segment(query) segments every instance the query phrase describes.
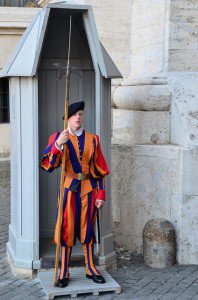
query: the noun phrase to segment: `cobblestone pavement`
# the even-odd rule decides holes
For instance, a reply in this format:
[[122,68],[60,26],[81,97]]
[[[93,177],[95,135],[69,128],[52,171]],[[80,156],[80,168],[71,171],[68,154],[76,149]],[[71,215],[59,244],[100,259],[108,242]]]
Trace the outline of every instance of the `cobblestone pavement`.
[[[111,293],[105,293],[98,296],[86,295],[76,299],[93,300],[98,299],[102,300],[119,299],[142,299],[153,300],[158,299],[165,300],[180,299],[178,300],[196,299],[198,300],[198,265],[182,266],[177,266],[167,269],[152,269],[145,266],[139,262],[133,260],[131,254],[122,249],[118,251],[119,267],[113,272],[110,273],[122,287],[122,293],[118,295]],[[8,226],[10,222],[10,192],[9,161],[1,161],[0,164],[0,244],[0,300],[4,300],[11,299],[16,300],[47,299],[37,278],[30,280],[21,279],[12,275],[6,259],[6,243],[8,239]],[[71,297],[58,297],[54,299],[61,300],[68,299]]]

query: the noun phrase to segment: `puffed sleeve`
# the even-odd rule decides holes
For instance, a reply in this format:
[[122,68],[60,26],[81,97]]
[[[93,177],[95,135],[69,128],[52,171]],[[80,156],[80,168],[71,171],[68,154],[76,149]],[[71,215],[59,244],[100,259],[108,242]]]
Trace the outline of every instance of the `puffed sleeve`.
[[56,132],[50,136],[49,139],[47,146],[44,152],[43,153],[42,161],[40,165],[41,168],[48,172],[52,172],[56,169],[61,165],[63,152],[57,147],[55,143],[58,138],[60,134],[59,132]]
[[97,181],[97,185],[98,189],[96,199],[101,200],[105,200],[105,182],[104,177],[109,174],[109,171],[108,166],[104,157],[100,146],[99,138],[96,134],[94,137],[94,146],[93,163],[90,169],[92,175]]

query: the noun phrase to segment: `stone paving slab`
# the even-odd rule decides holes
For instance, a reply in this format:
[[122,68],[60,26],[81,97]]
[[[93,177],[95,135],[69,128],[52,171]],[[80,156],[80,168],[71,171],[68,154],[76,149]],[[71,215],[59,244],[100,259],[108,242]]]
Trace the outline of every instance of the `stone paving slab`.
[[[113,278],[120,284],[122,291],[119,295],[109,292],[102,293],[96,296],[86,294],[77,298],[80,300],[108,300],[115,299],[119,300],[123,299],[142,300],[170,300],[174,299],[181,300],[186,300],[190,299],[194,300],[198,300],[198,265],[178,266],[166,269],[152,269],[142,264],[140,260],[137,264],[130,256],[130,252],[125,252],[123,248],[121,256],[118,251],[118,262],[119,268],[110,273]],[[38,279],[22,279],[12,275],[6,259],[6,248],[5,246],[8,239],[8,227],[10,223],[10,184],[9,161],[0,161],[0,247],[0,300],[43,300],[47,299],[44,291]],[[63,296],[59,297],[55,297],[55,300],[63,300],[70,299],[70,296]]]

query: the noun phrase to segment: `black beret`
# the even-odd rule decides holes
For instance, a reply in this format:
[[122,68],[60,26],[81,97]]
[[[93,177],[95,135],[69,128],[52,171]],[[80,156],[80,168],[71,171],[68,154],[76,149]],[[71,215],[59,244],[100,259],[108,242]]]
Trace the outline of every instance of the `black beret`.
[[[68,110],[68,119],[78,111],[80,110],[84,110],[85,104],[85,102],[83,101],[79,101],[81,102],[76,102],[69,105]],[[64,120],[64,117],[63,118]]]

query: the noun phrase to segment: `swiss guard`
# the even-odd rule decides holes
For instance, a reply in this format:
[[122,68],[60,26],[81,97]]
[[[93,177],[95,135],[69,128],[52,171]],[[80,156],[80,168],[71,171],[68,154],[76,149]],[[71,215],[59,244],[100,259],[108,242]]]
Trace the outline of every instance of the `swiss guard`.
[[[58,287],[67,287],[69,280],[69,267],[72,248],[76,243],[76,237],[81,243],[85,259],[86,271],[86,277],[97,283],[104,283],[105,279],[97,270],[94,264],[93,254],[94,244],[96,242],[95,231],[94,232],[97,213],[97,209],[102,208],[105,200],[105,191],[104,178],[109,172],[108,167],[101,150],[98,136],[90,133],[83,129],[83,112],[85,105],[84,101],[69,104],[68,111],[68,128],[60,133],[56,132],[49,137],[49,141],[47,147],[44,151],[41,166],[46,172],[52,172],[62,164],[63,146],[66,142],[66,155],[64,188],[63,207],[63,213],[61,229],[61,264],[60,273],[58,279]],[[54,243],[57,243],[57,222],[54,237]]]

